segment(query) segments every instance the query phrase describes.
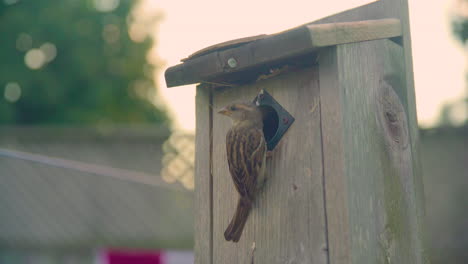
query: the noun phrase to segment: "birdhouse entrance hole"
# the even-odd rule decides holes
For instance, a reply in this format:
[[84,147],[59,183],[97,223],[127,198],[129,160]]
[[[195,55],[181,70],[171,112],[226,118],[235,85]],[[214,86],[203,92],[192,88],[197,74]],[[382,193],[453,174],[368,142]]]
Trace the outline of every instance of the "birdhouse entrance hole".
[[266,141],[269,142],[273,139],[276,134],[278,130],[279,117],[276,111],[273,107],[266,105],[258,107],[261,109],[261,110],[263,118],[263,130],[265,138]]
[[261,109],[263,117],[263,130],[268,150],[273,150],[287,130],[295,120],[269,93],[262,89],[258,95],[254,98],[253,103]]

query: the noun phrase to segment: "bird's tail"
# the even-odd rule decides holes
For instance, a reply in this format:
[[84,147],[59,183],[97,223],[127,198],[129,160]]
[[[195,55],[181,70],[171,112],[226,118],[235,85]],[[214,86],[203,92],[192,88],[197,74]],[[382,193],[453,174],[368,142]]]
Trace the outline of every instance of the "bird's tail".
[[252,207],[252,201],[245,197],[241,197],[238,202],[237,208],[233,218],[224,233],[224,238],[228,241],[238,242],[241,236],[246,222],[249,214]]

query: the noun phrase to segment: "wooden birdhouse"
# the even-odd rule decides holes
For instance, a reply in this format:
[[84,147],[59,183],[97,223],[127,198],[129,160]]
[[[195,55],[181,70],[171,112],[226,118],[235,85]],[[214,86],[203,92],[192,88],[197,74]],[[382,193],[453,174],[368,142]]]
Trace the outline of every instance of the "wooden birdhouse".
[[[168,69],[165,74],[168,87],[197,83],[196,110],[196,178],[195,243],[196,263],[421,263],[425,262],[422,233],[423,194],[417,149],[418,137],[407,4],[405,0],[383,0],[272,35],[262,35],[229,41],[206,48],[184,59],[182,63]],[[230,120],[218,114],[217,110],[233,102],[254,102],[264,109],[264,132],[272,157],[267,162],[267,182],[257,197],[239,243],[225,241],[223,233],[234,213],[238,199],[228,168],[225,143],[227,130],[232,126]]]

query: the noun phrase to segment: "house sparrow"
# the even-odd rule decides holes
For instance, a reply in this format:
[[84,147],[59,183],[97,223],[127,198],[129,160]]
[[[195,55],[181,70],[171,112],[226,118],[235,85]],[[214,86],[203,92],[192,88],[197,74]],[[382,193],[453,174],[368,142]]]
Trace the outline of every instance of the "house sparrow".
[[238,242],[240,238],[257,192],[260,186],[265,181],[265,167],[267,148],[263,132],[263,127],[262,114],[259,108],[252,104],[235,103],[227,106],[221,109],[218,113],[225,115],[231,118],[233,122],[233,127],[227,132],[226,143],[227,155],[229,170],[235,186],[240,196],[235,214],[224,234],[226,241]]

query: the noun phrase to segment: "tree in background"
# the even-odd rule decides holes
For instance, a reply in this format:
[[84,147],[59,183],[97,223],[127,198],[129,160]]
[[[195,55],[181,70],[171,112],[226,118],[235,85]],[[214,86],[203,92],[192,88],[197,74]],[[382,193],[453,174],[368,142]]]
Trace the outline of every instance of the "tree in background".
[[155,106],[150,100],[156,96],[153,74],[156,66],[148,62],[148,54],[153,44],[147,29],[159,21],[158,17],[153,18],[150,25],[140,25],[132,11],[139,1],[131,0],[2,0],[0,6],[0,124],[30,124],[45,123],[56,124],[163,123],[169,119],[161,106]]
[[463,43],[461,44],[466,44],[466,43],[468,39],[468,0],[456,0],[456,5],[454,9],[454,13],[452,19],[452,26],[455,36]]
[[[465,97],[458,101],[450,103],[445,104],[442,109],[440,116],[439,125],[443,126],[464,125],[468,125],[468,91],[467,89]],[[468,36],[468,0],[455,0],[455,5],[453,9],[453,13],[451,19],[452,26],[453,32],[455,36],[464,46],[466,51]]]

